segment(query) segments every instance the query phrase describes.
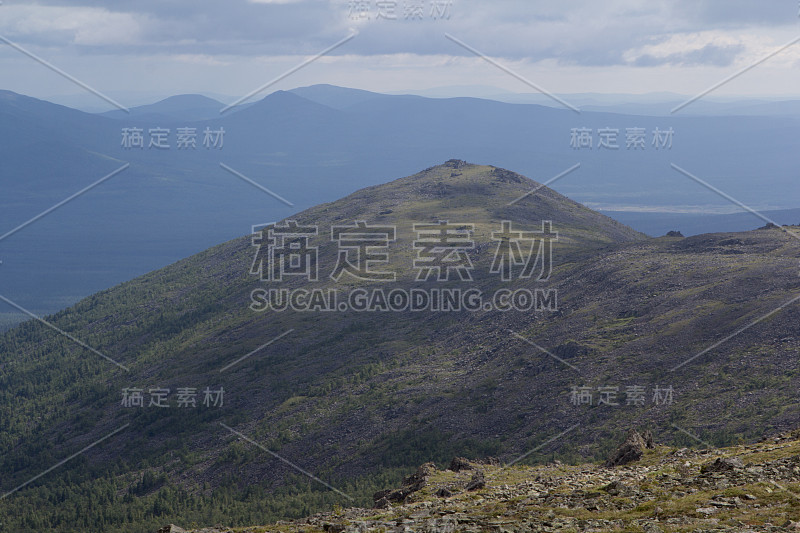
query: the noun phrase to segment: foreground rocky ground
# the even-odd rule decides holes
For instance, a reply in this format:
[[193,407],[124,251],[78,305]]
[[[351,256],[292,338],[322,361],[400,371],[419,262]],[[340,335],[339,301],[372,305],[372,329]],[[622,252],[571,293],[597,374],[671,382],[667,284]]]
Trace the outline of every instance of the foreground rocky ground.
[[[633,433],[606,464],[565,465],[558,462],[534,467],[500,465],[493,461],[469,461],[456,457],[446,470],[439,470],[430,462],[405,479],[402,487],[375,493],[375,509],[340,508],[302,520],[245,528],[216,527],[194,530],[190,533],[326,532],[330,533],[369,532],[427,532],[604,531],[636,532],[775,531],[800,531],[800,429],[752,444],[720,449],[678,449],[655,445],[648,434]],[[158,533],[184,532],[180,527],[167,526]]]

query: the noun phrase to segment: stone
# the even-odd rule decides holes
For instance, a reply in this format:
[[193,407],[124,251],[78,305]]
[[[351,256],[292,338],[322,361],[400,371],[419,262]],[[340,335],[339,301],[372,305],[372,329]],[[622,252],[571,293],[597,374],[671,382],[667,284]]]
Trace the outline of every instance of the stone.
[[378,491],[373,494],[373,501],[377,502],[378,501],[387,497],[392,491],[391,489],[388,489],[384,490]]
[[485,488],[486,484],[484,474],[482,470],[477,470],[466,487],[466,490],[469,491],[479,490]]
[[621,482],[616,480],[601,488],[610,495],[615,496],[625,494],[629,492],[629,488]]
[[700,468],[702,473],[711,472],[729,472],[743,469],[745,464],[739,459],[734,457],[732,458],[718,458],[712,462],[704,465]]
[[403,481],[403,487],[412,487],[415,491],[421,489],[425,484],[428,478],[436,469],[434,463],[425,463],[419,467],[415,473],[407,477]]
[[435,494],[437,497],[444,498],[448,498],[452,496],[453,494],[450,490],[444,487],[442,487],[437,490]]
[[449,465],[448,469],[454,472],[459,472],[463,470],[472,470],[473,466],[471,465],[470,461],[465,458],[461,457],[454,457]]
[[374,507],[376,509],[386,509],[391,507],[391,502],[385,497],[384,497],[380,499],[376,501],[375,500]]
[[623,465],[637,461],[642,457],[645,449],[653,449],[655,445],[652,433],[648,431],[641,433],[635,430],[631,430],[625,440],[610,457],[606,463],[606,467],[611,467]]
[[170,524],[159,529],[157,533],[186,533],[186,530],[183,529],[173,524]]

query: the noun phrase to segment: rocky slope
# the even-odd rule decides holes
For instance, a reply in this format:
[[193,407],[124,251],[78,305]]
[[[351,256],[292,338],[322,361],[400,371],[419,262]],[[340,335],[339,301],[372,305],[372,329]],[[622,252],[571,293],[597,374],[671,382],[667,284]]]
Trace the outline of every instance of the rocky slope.
[[[358,505],[367,505],[374,490],[398,481],[407,470],[425,462],[494,455],[508,461],[528,450],[527,465],[558,459],[581,463],[607,456],[627,427],[649,427],[663,444],[690,446],[688,431],[717,446],[795,427],[799,411],[797,341],[800,242],[790,234],[797,228],[770,228],[743,233],[650,239],[510,170],[452,161],[299,213],[291,218],[320,229],[309,245],[319,247],[320,280],[261,281],[252,271],[256,251],[252,236],[239,238],[93,296],[48,319],[51,324],[98,351],[90,351],[41,323],[30,322],[0,336],[0,467],[3,489],[9,491],[85,447],[83,455],[0,501],[0,522],[12,529],[75,531],[111,523],[139,533],[166,521],[197,517],[198,523],[260,524],[276,517],[297,517],[348,502],[263,450],[272,452],[352,495]],[[519,311],[482,308],[455,312],[254,311],[251,291],[276,286],[291,290],[436,289],[448,286],[491,294],[500,289],[558,291],[557,309]],[[414,224],[448,220],[458,228],[474,224],[473,280],[417,281],[414,270]],[[382,282],[329,278],[337,262],[337,244],[331,240],[331,225],[353,225],[359,220],[398,228],[386,270],[397,270],[397,281]],[[527,231],[542,231],[542,220],[550,220],[558,233],[549,280],[515,278],[506,282],[490,271],[498,244],[493,238],[504,219]],[[123,390],[137,388],[147,395],[144,406],[125,406]],[[180,387],[197,391],[196,407],[178,406]],[[224,403],[204,406],[204,389],[225,390]],[[151,390],[171,390],[167,407],[153,407]],[[539,446],[562,432],[565,436],[549,446]]]
[[[687,449],[656,445],[649,449],[642,445],[640,459],[618,466],[591,464],[568,465],[557,462],[534,467],[520,466],[504,467],[490,461],[476,462],[455,458],[447,469],[438,469],[432,464],[423,465],[398,489],[377,494],[376,508],[339,508],[301,520],[256,527],[233,528],[217,527],[191,530],[191,533],[252,533],[273,532],[294,533],[431,532],[625,532],[634,533],[727,531],[744,532],[789,531],[800,530],[800,430],[750,444],[724,448]],[[185,531],[176,526],[166,526],[161,532]]]

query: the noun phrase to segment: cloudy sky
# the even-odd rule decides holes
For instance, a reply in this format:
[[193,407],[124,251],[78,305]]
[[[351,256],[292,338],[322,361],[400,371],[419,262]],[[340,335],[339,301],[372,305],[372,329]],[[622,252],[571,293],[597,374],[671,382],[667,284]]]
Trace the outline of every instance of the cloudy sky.
[[[4,0],[0,8],[0,36],[128,106],[159,95],[198,93],[236,98],[261,86],[352,34],[353,38],[270,88],[267,92],[323,82],[380,91],[420,90],[437,87],[481,85],[514,92],[533,92],[531,88],[448,38],[447,34],[554,93],[634,93],[671,92],[692,96],[751,64],[800,36],[799,0],[569,0],[565,1],[427,0],[139,0],[132,2],[79,0]],[[715,91],[715,96],[798,96],[800,49],[799,42]],[[44,98],[87,93],[18,50],[0,41],[0,88]],[[96,98],[97,107],[111,107]]]

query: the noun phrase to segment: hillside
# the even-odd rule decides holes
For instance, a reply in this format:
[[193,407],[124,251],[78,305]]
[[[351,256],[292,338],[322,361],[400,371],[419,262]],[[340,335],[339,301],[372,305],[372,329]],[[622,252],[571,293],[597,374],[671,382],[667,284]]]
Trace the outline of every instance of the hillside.
[[[112,525],[131,531],[150,531],[166,522],[245,525],[307,515],[337,505],[369,504],[373,492],[397,482],[407,470],[428,461],[447,462],[452,456],[512,458],[528,451],[527,463],[553,459],[576,462],[604,457],[629,426],[649,426],[663,443],[693,445],[685,430],[717,445],[755,438],[766,428],[789,429],[797,420],[796,306],[784,305],[797,295],[800,245],[787,228],[693,237],[650,239],[512,171],[453,160],[405,178],[365,189],[289,217],[300,226],[319,226],[308,246],[318,246],[319,281],[295,277],[265,283],[251,273],[256,252],[252,235],[236,239],[91,297],[49,318],[52,324],[100,352],[94,354],[38,323],[29,322],[0,337],[0,471],[7,491],[102,438],[109,439],[0,501],[0,521],[18,528],[67,531]],[[522,311],[478,308],[458,311],[254,311],[253,291],[278,286],[287,290],[450,289],[557,291],[556,307]],[[358,222],[398,228],[384,269],[398,272],[394,283],[329,278],[338,257],[330,227]],[[471,281],[416,281],[413,224],[449,220],[457,234],[472,226]],[[517,265],[509,282],[490,272],[498,243],[492,239],[505,219],[516,229],[540,233],[545,219],[556,233],[550,279],[520,279]],[[121,406],[124,388],[164,388],[172,390],[172,408]],[[225,390],[223,406],[177,408],[175,390],[182,388]],[[353,497],[348,500],[242,439],[243,435]],[[588,387],[593,402],[573,403],[576,387]],[[615,399],[599,405],[599,388],[618,387]],[[671,402],[653,400],[655,390],[673,390]]]
[[[800,508],[797,501],[800,478],[800,431],[762,439],[757,444],[694,450],[664,446],[645,449],[641,459],[623,466],[607,467],[596,464],[567,465],[557,462],[535,467],[501,465],[455,458],[440,470],[433,464],[424,465],[408,478],[403,488],[409,493],[405,500],[369,509],[341,508],[293,522],[245,528],[211,527],[185,532],[190,533],[342,532],[347,533],[397,530],[423,532],[535,531],[540,532],[585,531],[661,533],[691,531],[775,532],[797,530],[800,526]],[[159,530],[167,533],[184,533],[176,525]]]

